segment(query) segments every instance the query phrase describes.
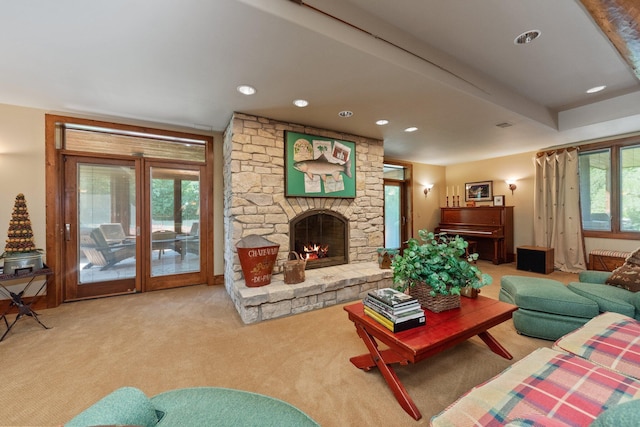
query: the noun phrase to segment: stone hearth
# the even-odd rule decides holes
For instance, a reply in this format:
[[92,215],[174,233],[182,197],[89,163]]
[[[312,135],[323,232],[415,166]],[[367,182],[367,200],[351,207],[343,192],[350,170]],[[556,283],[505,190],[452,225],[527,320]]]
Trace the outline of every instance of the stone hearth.
[[380,269],[377,262],[366,262],[368,263],[347,264],[310,270],[305,271],[305,281],[298,284],[284,284],[282,273],[272,275],[272,281],[269,285],[258,287],[247,287],[243,280],[235,281],[228,291],[244,323],[254,323],[265,320],[297,314],[363,298],[369,290],[392,286],[391,270]]
[[[380,270],[377,264],[377,248],[383,247],[383,210],[384,198],[383,175],[383,141],[273,120],[239,113],[235,113],[224,135],[224,237],[225,286],[244,322],[249,323],[284,316],[361,298],[368,288],[390,286],[389,271]],[[296,285],[283,284],[281,274],[274,274],[271,284],[258,288],[249,288],[245,286],[236,249],[237,242],[248,235],[257,234],[281,246],[274,272],[280,273],[290,251],[289,222],[303,212],[319,209],[333,211],[348,219],[349,227],[348,264],[306,271],[306,281]],[[285,197],[284,158],[284,131],[289,131],[354,142],[356,149],[356,197],[352,199],[307,197]]]

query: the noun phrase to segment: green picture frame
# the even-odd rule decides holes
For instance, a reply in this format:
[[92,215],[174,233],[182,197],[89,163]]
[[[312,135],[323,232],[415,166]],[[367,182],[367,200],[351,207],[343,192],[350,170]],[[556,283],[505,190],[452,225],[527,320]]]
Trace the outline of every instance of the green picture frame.
[[289,131],[285,131],[284,137],[285,155],[285,197],[312,197],[355,198],[356,194],[356,149],[354,142]]

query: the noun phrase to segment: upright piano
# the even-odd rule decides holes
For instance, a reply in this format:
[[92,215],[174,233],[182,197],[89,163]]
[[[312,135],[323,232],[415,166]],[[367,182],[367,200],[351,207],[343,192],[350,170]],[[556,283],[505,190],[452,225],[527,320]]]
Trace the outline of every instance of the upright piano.
[[514,258],[513,229],[513,206],[480,206],[478,207],[453,207],[441,208],[441,218],[439,226],[434,230],[438,233],[443,232],[452,235],[459,235],[467,240],[476,241],[479,258],[490,260],[495,264],[513,262]]

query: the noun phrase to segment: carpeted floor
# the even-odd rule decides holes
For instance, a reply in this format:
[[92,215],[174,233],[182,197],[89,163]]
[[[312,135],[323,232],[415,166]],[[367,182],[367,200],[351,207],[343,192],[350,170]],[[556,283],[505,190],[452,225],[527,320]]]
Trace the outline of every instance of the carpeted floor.
[[[53,329],[44,330],[30,318],[21,319],[0,345],[0,382],[0,425],[35,426],[60,425],[112,390],[125,385],[138,387],[149,395],[180,387],[217,386],[257,392],[284,400],[303,410],[323,426],[408,426],[429,425],[429,419],[470,388],[495,375],[536,348],[552,343],[518,335],[509,320],[490,331],[514,356],[513,362],[506,360],[491,352],[477,337],[421,363],[397,368],[398,375],[424,416],[416,422],[401,409],[378,371],[362,372],[349,363],[350,357],[367,351],[342,307],[338,306],[252,325],[242,324],[223,286],[193,286],[184,288],[70,303],[39,312],[41,320]],[[497,298],[500,277],[506,273],[551,278],[567,283],[576,279],[576,275],[558,272],[547,275],[517,271],[514,264],[494,265],[480,260],[478,266],[493,277],[495,283],[483,289],[482,295]]]

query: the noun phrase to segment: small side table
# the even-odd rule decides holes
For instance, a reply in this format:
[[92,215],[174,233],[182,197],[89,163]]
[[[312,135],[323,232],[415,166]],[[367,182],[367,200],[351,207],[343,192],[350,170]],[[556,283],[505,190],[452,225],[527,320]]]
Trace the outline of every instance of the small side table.
[[[45,266],[41,269],[25,271],[20,271],[15,274],[0,274],[0,294],[10,298],[10,303],[8,307],[0,317],[5,322],[6,330],[0,338],[0,342],[3,340],[18,320],[24,316],[30,316],[45,329],[50,329],[40,321],[36,312],[31,307],[47,284],[49,277],[53,272],[50,268]],[[35,279],[42,276],[46,276],[44,282],[28,303],[24,301],[23,296],[33,284]],[[22,291],[16,293],[9,290],[2,282],[10,280],[23,279],[29,279]],[[13,307],[17,307],[18,313],[10,325],[7,319],[7,316]]]

